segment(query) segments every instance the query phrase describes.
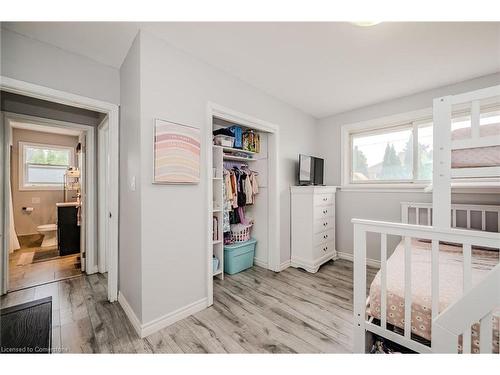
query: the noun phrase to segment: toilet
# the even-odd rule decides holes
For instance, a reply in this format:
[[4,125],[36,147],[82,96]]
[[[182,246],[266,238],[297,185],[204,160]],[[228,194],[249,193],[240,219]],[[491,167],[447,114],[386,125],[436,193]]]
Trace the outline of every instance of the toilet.
[[44,224],[46,225],[41,225],[37,227],[37,231],[44,236],[42,242],[41,247],[52,247],[57,245],[57,239],[56,234],[57,228],[57,224]]

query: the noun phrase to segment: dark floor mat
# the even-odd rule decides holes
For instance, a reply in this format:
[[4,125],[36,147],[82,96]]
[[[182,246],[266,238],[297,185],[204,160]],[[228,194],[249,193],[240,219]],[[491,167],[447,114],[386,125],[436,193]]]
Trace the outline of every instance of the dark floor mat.
[[47,297],[38,300],[2,309],[0,312],[0,334],[0,353],[51,353],[52,321],[52,297]]
[[48,250],[37,249],[33,257],[33,263],[50,260],[52,259],[59,258],[59,251],[56,247],[56,249],[52,249]]

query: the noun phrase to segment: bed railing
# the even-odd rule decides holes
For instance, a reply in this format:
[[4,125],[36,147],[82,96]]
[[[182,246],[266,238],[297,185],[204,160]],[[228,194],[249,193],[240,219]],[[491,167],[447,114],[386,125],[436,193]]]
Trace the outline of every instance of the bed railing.
[[[366,343],[365,339],[366,331],[379,335],[419,353],[431,353],[437,351],[433,342],[431,347],[415,340],[411,333],[411,313],[412,301],[411,284],[416,281],[411,278],[412,265],[411,260],[412,251],[411,246],[411,239],[426,239],[432,241],[431,260],[431,306],[433,323],[439,316],[439,241],[444,241],[462,244],[464,257],[463,266],[463,289],[466,294],[472,290],[472,246],[478,246],[494,248],[500,248],[500,235],[496,233],[476,231],[455,228],[449,229],[439,229],[429,226],[401,223],[395,223],[367,220],[353,219],[354,229],[354,327],[355,331],[353,348],[355,352],[364,353]],[[398,236],[404,238],[404,325],[403,336],[387,328],[387,261],[388,255],[387,236]],[[368,233],[375,233],[380,234],[381,281],[381,313],[380,326],[372,320],[367,319],[366,309],[367,305],[366,265],[367,243],[366,239]],[[470,326],[463,336],[463,346],[470,346]],[[451,345],[449,335],[443,335],[443,343],[439,342],[440,348]],[[442,329],[448,329],[448,318],[444,317],[442,321]],[[447,352],[457,351],[457,340],[453,346],[448,347]],[[493,300],[495,296],[485,294],[485,297]],[[490,291],[482,289],[486,294]],[[456,331],[450,331],[453,336]],[[484,318],[488,312],[484,312]]]
[[[494,232],[500,232],[500,206],[496,205],[462,204],[451,204],[451,228],[458,228],[475,229],[483,231],[488,230]],[[401,202],[401,222],[414,224],[432,226],[432,203],[412,202]]]
[[432,329],[432,348],[434,352],[441,353],[457,353],[457,344],[459,335],[463,335],[463,353],[470,353],[471,346],[470,339],[470,327],[478,321],[480,324],[480,341],[479,345],[481,353],[491,354],[493,351],[492,343],[493,339],[493,327],[492,325],[494,309],[500,306],[500,265],[497,265],[485,278],[464,295],[461,299],[441,313],[433,322]]

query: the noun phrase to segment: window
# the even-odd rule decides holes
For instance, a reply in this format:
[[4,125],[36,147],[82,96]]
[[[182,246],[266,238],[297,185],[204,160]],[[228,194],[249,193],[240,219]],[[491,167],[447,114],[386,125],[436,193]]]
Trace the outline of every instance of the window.
[[19,185],[20,190],[42,190],[63,189],[65,173],[69,166],[72,166],[74,161],[74,148],[54,145],[38,144],[19,142]]
[[[413,123],[392,127],[374,130],[357,132],[350,135],[351,153],[351,183],[376,183],[428,181],[432,178],[432,123],[418,123]],[[416,150],[416,158],[413,157]]]
[[[366,123],[348,125],[342,128],[343,146],[348,146],[344,149],[343,158],[343,184],[377,184],[384,185],[395,184],[411,186],[411,184],[426,184],[432,180],[433,132],[432,116],[430,110],[404,114],[395,116],[385,120],[401,124],[396,126],[387,126],[381,123],[366,125]],[[453,112],[451,131],[453,140],[467,139],[471,137],[471,116],[469,110]],[[479,133],[482,137],[493,133],[500,122],[500,107],[481,108]]]

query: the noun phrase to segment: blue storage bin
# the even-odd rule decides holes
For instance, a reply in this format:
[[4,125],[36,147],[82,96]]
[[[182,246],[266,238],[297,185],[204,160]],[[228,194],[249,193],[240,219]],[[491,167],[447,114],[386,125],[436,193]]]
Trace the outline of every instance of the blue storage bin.
[[250,239],[249,241],[238,243],[233,244],[224,246],[224,271],[229,274],[235,274],[249,268],[253,266],[256,242],[258,242],[254,239]]
[[214,273],[218,270],[219,266],[219,259],[215,257],[213,257],[213,273]]

